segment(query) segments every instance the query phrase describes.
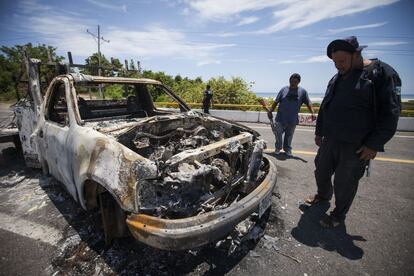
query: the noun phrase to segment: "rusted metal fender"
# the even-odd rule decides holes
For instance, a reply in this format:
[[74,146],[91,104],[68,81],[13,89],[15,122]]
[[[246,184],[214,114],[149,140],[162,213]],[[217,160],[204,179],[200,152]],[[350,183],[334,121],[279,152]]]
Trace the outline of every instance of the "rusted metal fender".
[[138,240],[153,247],[166,250],[182,250],[189,249],[204,245],[222,238],[226,235],[241,221],[259,209],[260,203],[270,196],[276,184],[277,177],[276,166],[266,157],[262,158],[269,163],[269,171],[262,183],[248,195],[241,200],[224,209],[218,210],[187,218],[170,220],[142,214],[130,214],[127,219],[127,224],[133,236]]
[[111,193],[122,209],[132,212],[137,210],[136,201],[136,186],[140,179],[153,178],[157,177],[157,167],[155,163],[141,156],[114,140],[92,129],[77,126],[75,131],[77,134],[77,138],[73,140],[73,144],[70,148],[74,148],[75,158],[73,165],[73,173],[79,196],[82,207],[86,209],[86,204],[84,196],[85,187],[84,186],[87,180],[92,180],[103,186],[107,191]]

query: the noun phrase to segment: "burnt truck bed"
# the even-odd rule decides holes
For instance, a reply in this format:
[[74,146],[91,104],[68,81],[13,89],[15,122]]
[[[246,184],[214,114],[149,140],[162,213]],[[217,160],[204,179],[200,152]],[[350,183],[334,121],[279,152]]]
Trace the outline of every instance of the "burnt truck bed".
[[12,128],[10,129],[0,129],[0,143],[12,142],[19,141],[19,133],[17,128]]
[[0,129],[0,143],[7,143],[12,142],[17,150],[21,150],[21,142],[20,140],[18,128],[8,128],[4,129]]

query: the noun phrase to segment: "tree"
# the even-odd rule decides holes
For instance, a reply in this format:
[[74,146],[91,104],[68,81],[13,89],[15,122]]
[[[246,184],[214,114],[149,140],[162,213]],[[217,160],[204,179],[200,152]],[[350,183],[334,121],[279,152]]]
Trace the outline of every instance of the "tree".
[[119,59],[118,58],[114,58],[110,61],[112,62],[112,66],[118,69],[121,69],[123,66]]
[[[14,99],[18,96],[17,91],[18,82],[19,82],[18,76],[23,75],[23,78],[27,79],[26,69],[23,65],[23,48],[26,46],[31,58],[41,59],[42,63],[47,63],[49,60],[49,54],[52,62],[60,62],[65,58],[57,55],[55,47],[44,44],[34,46],[30,43],[24,45],[18,45],[11,47],[2,46],[0,49],[0,99],[10,100]],[[43,66],[40,73],[41,81],[45,82],[49,81],[54,69]]]
[[182,81],[182,77],[180,75],[176,75],[174,79],[175,82],[181,82]]
[[250,91],[250,86],[246,81],[239,77],[234,77],[228,82],[223,76],[216,78],[211,78],[208,82],[213,92],[215,102],[227,104],[257,104],[257,96]]
[[[121,69],[122,65],[119,59],[113,59],[113,64],[111,64],[110,60],[109,62],[103,54],[101,54],[100,62],[101,68],[101,76],[113,76],[112,68]],[[88,57],[85,61],[85,65],[89,65],[91,67],[87,67],[82,70],[82,73],[90,75],[93,75],[98,76],[98,63],[99,57],[98,53],[93,53],[92,55]]]

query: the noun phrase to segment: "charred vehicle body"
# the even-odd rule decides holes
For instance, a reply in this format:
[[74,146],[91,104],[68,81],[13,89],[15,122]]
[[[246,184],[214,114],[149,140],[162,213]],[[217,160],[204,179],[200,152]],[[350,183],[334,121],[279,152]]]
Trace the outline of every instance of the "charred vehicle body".
[[[15,107],[20,138],[27,166],[41,168],[58,179],[77,202],[85,209],[101,208],[106,241],[131,233],[137,240],[157,248],[171,250],[189,249],[212,242],[224,237],[241,221],[256,211],[260,217],[271,204],[272,191],[276,183],[276,167],[263,153],[266,143],[258,138],[258,133],[242,125],[191,110],[184,102],[167,87],[155,80],[112,77],[98,77],[79,74],[65,74],[53,79],[43,99],[39,92],[32,100],[21,101]],[[108,96],[113,91],[122,91],[122,98],[93,99],[88,90],[98,88],[104,90]],[[158,108],[153,98],[164,99],[178,103],[180,111]],[[35,80],[30,89],[37,89]]]

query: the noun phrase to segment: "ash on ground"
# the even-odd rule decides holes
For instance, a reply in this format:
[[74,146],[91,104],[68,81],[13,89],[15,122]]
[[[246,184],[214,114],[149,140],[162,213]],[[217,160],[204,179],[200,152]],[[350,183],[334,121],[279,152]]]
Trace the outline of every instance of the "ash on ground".
[[37,219],[37,223],[44,223],[62,231],[62,239],[57,243],[56,251],[45,273],[49,275],[177,275],[186,274],[190,275],[221,274],[227,273],[254,260],[260,260],[260,256],[268,254],[268,241],[262,236],[280,237],[284,235],[284,224],[280,214],[277,196],[272,196],[273,206],[259,219],[256,213],[238,224],[233,231],[225,238],[214,243],[196,249],[176,252],[159,250],[148,246],[137,241],[131,237],[115,240],[110,246],[106,246],[99,211],[84,211],[54,178],[42,175],[41,170],[33,170],[25,168],[22,159],[17,166],[4,166],[0,171],[0,195],[1,205],[9,210],[13,210],[15,215],[24,214],[28,217],[33,216]]

